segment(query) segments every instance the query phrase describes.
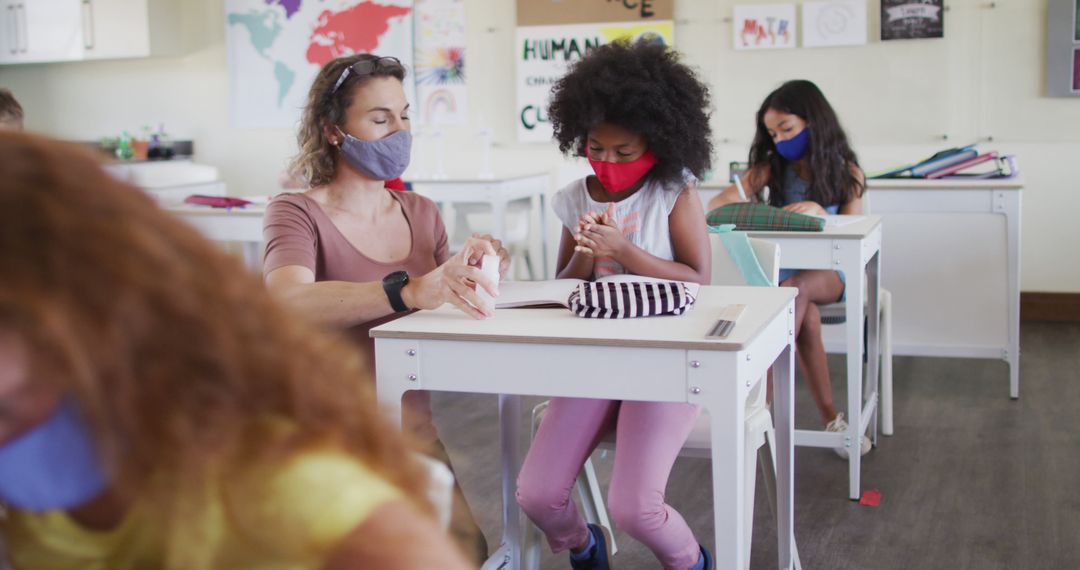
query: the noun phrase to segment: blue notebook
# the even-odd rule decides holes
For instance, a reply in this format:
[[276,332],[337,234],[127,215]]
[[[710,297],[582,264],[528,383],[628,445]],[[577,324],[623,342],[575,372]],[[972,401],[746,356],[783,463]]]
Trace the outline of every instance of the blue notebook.
[[911,170],[912,177],[924,177],[938,170],[973,159],[978,156],[978,151],[973,148],[970,148],[935,159],[929,159],[915,166]]
[[974,158],[978,153],[973,144],[963,147],[959,147],[943,150],[920,162],[873,175],[871,178],[905,178],[909,177],[922,178],[928,174],[942,168]]

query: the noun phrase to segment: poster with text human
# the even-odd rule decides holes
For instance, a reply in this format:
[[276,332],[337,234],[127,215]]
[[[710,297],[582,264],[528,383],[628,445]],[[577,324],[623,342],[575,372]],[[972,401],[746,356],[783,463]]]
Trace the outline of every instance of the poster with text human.
[[620,39],[655,42],[672,46],[674,39],[674,21],[664,21],[638,24],[622,22],[552,26],[540,26],[518,27],[516,42],[518,48],[517,79],[517,130],[519,142],[550,142],[553,132],[547,114],[552,86],[566,73],[569,66],[598,46]]
[[804,47],[820,47],[862,45],[867,43],[867,0],[826,0],[806,2],[802,5],[802,41]]
[[[409,0],[360,1],[356,0],[226,0],[224,4],[231,125],[240,128],[293,128],[298,124],[311,84],[322,66],[336,57],[356,53],[374,53],[398,58],[411,72],[413,67],[413,2]],[[406,80],[406,98],[416,101],[413,81]]]
[[465,54],[466,41],[464,0],[415,0],[415,76],[417,99],[413,122],[434,125],[456,125],[467,124],[468,118]]
[[734,7],[733,19],[734,47],[737,50],[786,49],[794,48],[797,44],[796,23],[796,8],[794,4],[766,4],[762,5],[738,5]]
[[944,0],[881,0],[881,41],[895,40],[939,38],[944,38]]

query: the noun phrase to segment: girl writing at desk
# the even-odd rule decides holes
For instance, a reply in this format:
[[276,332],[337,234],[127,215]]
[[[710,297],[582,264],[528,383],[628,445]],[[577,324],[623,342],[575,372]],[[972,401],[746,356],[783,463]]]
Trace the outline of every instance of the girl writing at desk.
[[[749,167],[741,182],[746,195],[742,197],[737,185],[731,185],[710,201],[709,208],[713,209],[734,202],[767,200],[770,205],[800,213],[813,215],[840,214],[861,214],[865,178],[834,110],[816,85],[807,80],[793,80],[785,83],[767,96],[756,115],[756,132],[749,156]],[[798,288],[795,319],[798,360],[828,432],[845,432],[848,424],[834,406],[826,355],[821,335],[820,312],[817,305],[837,302],[843,298],[845,287],[844,274],[828,270],[802,270],[780,269],[780,285]],[[870,440],[864,436],[860,453],[869,452]],[[846,450],[838,447],[837,452],[846,457]],[[766,186],[769,192],[767,198],[761,197]]]
[[[587,157],[596,175],[579,179],[558,192],[552,205],[564,225],[558,259],[558,277],[589,279],[606,275],[624,273],[707,284],[711,273],[709,241],[695,182],[710,165],[711,146],[707,112],[709,91],[689,68],[679,62],[677,54],[661,44],[615,42],[592,51],[555,85],[549,115],[562,152]],[[618,527],[650,548],[665,569],[712,568],[710,554],[700,545],[682,517],[662,499],[671,469],[700,409],[689,404],[553,398],[519,474],[517,497],[524,511],[546,535],[553,552],[569,550],[572,568],[606,569],[610,567],[610,537],[597,525],[587,525],[569,497],[576,475],[602,436],[611,430],[616,432],[615,462],[609,492],[611,515]]]

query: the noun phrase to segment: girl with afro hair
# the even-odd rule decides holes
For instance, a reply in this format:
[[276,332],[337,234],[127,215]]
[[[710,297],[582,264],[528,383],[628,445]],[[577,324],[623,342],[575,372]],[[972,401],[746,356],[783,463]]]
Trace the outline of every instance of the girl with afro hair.
[[[564,154],[587,157],[595,173],[568,185],[557,193],[552,205],[564,225],[557,264],[559,278],[593,279],[614,274],[630,274],[707,284],[711,273],[709,240],[695,181],[709,168],[712,148],[708,120],[709,92],[690,68],[680,62],[677,53],[660,44],[616,42],[592,50],[555,85],[549,115],[559,147]],[[687,570],[713,567],[710,554],[700,545],[681,515],[663,501],[670,470],[700,411],[691,404],[553,398],[519,474],[517,498],[524,511],[545,534],[553,551],[570,550],[571,568],[610,569],[610,538],[601,527],[587,524],[569,496],[579,470],[603,434],[614,430],[617,436],[608,502],[615,525],[650,548],[665,569]]]

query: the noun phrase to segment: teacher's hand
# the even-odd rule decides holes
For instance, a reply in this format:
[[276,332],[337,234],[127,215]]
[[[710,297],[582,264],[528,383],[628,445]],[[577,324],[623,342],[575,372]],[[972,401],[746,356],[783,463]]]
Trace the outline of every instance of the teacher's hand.
[[464,245],[462,252],[464,253],[467,264],[473,266],[479,266],[483,255],[496,255],[500,258],[499,267],[499,271],[500,279],[505,278],[507,272],[510,264],[510,256],[500,240],[490,235],[486,234],[482,235],[478,233],[474,233],[471,238],[467,239]]
[[462,252],[448,259],[442,266],[422,276],[411,278],[409,284],[402,289],[402,299],[409,308],[429,310],[438,308],[445,303],[450,303],[474,318],[481,319],[492,316],[494,308],[480,299],[476,292],[475,287],[483,287],[494,296],[498,296],[497,284],[484,276],[478,267],[467,265]]

